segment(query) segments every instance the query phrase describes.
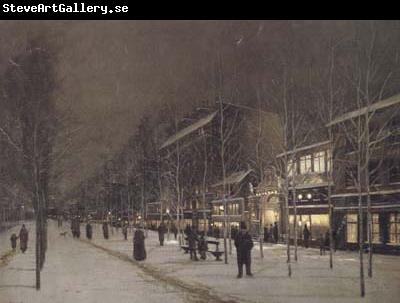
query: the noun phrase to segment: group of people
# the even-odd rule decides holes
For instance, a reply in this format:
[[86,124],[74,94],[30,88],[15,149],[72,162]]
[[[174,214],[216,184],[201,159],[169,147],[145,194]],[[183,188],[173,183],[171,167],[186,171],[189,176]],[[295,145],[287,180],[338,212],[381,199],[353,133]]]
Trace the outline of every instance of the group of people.
[[21,228],[18,236],[14,233],[12,234],[10,238],[12,250],[15,252],[16,251],[17,243],[18,238],[20,241],[20,249],[22,253],[25,253],[28,247],[28,231],[25,226],[24,223]]
[[264,228],[264,242],[277,243],[278,243],[279,239],[278,227],[278,223],[276,222],[275,221],[273,226],[271,223],[269,229],[266,225]]

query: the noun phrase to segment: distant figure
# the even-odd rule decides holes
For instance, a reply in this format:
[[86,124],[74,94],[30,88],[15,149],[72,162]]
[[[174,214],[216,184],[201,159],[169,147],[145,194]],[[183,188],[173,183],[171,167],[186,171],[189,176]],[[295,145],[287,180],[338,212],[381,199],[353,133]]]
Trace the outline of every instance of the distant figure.
[[144,240],[145,240],[144,234],[142,229],[137,229],[134,234],[133,243],[133,256],[135,260],[140,261],[145,260],[146,258],[146,253]]
[[174,225],[176,224],[173,224],[171,229],[174,235],[174,239],[177,240],[177,235],[178,231],[176,226]]
[[108,239],[109,237],[109,231],[107,222],[106,221],[104,222],[103,223],[102,227],[103,231],[103,235],[104,239]]
[[124,238],[124,240],[128,240],[127,239],[128,228],[127,223],[124,223],[122,227],[122,231]]
[[15,252],[17,244],[17,240],[18,238],[15,233],[13,233],[10,238],[11,244],[11,245],[13,252]]
[[184,230],[184,233],[187,237],[191,231],[191,228],[189,224],[187,224]]
[[273,231],[274,242],[277,243],[278,243],[278,227],[277,222],[274,222]]
[[188,243],[190,255],[190,259],[193,260],[198,261],[198,258],[196,252],[196,242],[198,242],[198,239],[196,231],[193,227],[193,229],[189,227],[187,231]]
[[165,245],[164,244],[164,236],[166,232],[167,231],[164,223],[163,222],[161,223],[160,224],[158,228],[158,233],[160,245],[161,246]]
[[325,247],[328,249],[330,249],[330,239],[329,230],[327,230],[325,236]]
[[91,240],[92,238],[92,227],[90,223],[91,222],[87,222],[86,227],[86,235],[87,239]]
[[27,250],[28,236],[28,232],[24,224],[23,224],[19,234],[20,242],[20,248],[23,254]]
[[325,255],[325,240],[322,234],[320,234],[319,239],[318,239],[320,251],[320,255]]
[[236,236],[234,243],[237,251],[238,274],[236,278],[242,278],[243,274],[243,264],[245,264],[246,270],[246,276],[252,276],[251,269],[251,250],[254,245],[251,237],[246,228],[245,222],[240,222],[240,230]]
[[270,243],[274,242],[274,238],[273,240],[274,237],[273,232],[274,232],[274,228],[272,224],[270,224],[269,233],[269,235],[268,242],[272,242]]
[[305,225],[303,231],[303,237],[304,243],[304,247],[307,248],[309,247],[309,244],[310,232],[307,226],[308,225]]
[[204,233],[202,233],[198,242],[198,248],[200,256],[201,259],[204,260],[206,259],[206,253],[208,249],[208,245],[207,242],[204,237]]
[[237,230],[236,226],[233,226],[231,229],[231,238],[234,239],[235,239],[236,236],[238,232],[238,228]]
[[264,242],[268,242],[269,240],[269,232],[270,232],[267,226],[264,226],[263,231],[263,240]]
[[333,244],[333,248],[335,252],[336,252],[338,244],[338,240],[337,231],[335,228],[332,232]]

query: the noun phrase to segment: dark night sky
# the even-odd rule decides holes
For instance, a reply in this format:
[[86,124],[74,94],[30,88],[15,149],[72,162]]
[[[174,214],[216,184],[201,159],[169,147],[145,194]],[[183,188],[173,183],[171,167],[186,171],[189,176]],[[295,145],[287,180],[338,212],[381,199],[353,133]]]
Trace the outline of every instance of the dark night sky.
[[[60,86],[56,93],[58,105],[63,108],[67,103],[72,109],[74,122],[70,125],[71,129],[79,128],[75,136],[72,152],[64,164],[67,168],[63,179],[64,191],[87,177],[126,142],[127,138],[134,134],[136,124],[144,113],[156,112],[162,103],[171,100],[184,105],[191,102],[210,98],[210,81],[217,52],[223,55],[225,65],[230,75],[239,72],[240,76],[231,81],[233,87],[239,77],[241,85],[253,85],[255,79],[261,75],[265,76],[268,71],[262,68],[263,61],[272,60],[267,51],[273,50],[277,52],[288,36],[288,22],[282,21],[0,21],[0,73],[9,65],[9,59],[23,46],[28,36],[39,31],[46,31],[58,50],[59,60],[57,68]],[[352,30],[347,21],[325,22],[305,21],[292,23],[290,28],[301,33],[301,42],[309,48],[303,52],[311,55],[315,50],[318,61],[318,41],[334,32],[339,36]]]

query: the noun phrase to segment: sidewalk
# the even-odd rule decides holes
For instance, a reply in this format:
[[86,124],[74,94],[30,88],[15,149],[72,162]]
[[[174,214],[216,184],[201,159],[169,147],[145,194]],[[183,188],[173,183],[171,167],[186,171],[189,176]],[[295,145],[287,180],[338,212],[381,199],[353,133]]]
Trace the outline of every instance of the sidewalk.
[[[236,279],[237,271],[235,248],[229,258],[229,265],[223,262],[216,262],[214,257],[208,255],[207,261],[194,262],[189,260],[189,255],[180,250],[176,241],[167,241],[163,247],[159,246],[157,232],[149,231],[149,236],[146,240],[147,259],[142,263],[158,269],[159,274],[167,278],[178,279],[187,284],[200,288],[225,299],[230,299],[240,302],[308,302],[398,302],[400,295],[400,257],[378,255],[374,256],[374,275],[372,279],[366,277],[366,298],[359,298],[359,267],[358,254],[354,252],[337,251],[334,256],[334,270],[329,270],[329,255],[320,256],[318,249],[305,249],[300,247],[298,253],[299,259],[297,263],[292,262],[292,278],[287,277],[286,246],[281,244],[265,244],[264,251],[264,259],[260,258],[259,246],[256,242],[252,254],[252,270],[255,278],[248,278]],[[130,257],[132,256],[132,234],[128,234],[128,241],[124,241],[120,228],[118,234],[115,229],[109,240],[103,240],[101,226],[95,226],[94,231],[94,238],[91,242],[112,251],[116,251]],[[83,224],[81,235],[85,236]],[[367,266],[365,262],[365,274]]]

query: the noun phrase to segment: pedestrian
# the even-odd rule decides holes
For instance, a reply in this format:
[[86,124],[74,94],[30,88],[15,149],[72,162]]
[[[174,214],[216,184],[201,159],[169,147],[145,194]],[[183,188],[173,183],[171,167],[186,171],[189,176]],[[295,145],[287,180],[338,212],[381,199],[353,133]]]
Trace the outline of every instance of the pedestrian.
[[307,224],[305,224],[303,231],[303,235],[304,247],[307,248],[309,247],[309,244],[310,232],[307,226]]
[[174,235],[174,239],[177,240],[177,235],[178,231],[176,226],[174,225],[176,224],[173,224],[171,229]]
[[145,260],[146,258],[146,253],[144,240],[145,240],[144,234],[142,229],[140,228],[135,231],[133,241],[133,256],[135,260],[140,261]]
[[184,230],[184,233],[186,236],[187,237],[191,231],[191,228],[189,224],[187,224]]
[[269,242],[273,243],[274,241],[273,237],[274,237],[273,235],[274,229],[272,224],[270,224],[269,233],[268,242]]
[[327,230],[325,236],[325,245],[326,249],[330,249],[330,239],[329,230]]
[[124,238],[124,240],[127,240],[128,226],[126,225],[129,225],[125,222],[122,227],[122,231]]
[[103,235],[104,239],[108,239],[109,237],[109,231],[107,221],[104,221],[102,227],[103,231]]
[[198,258],[196,252],[196,242],[198,242],[198,239],[197,234],[195,229],[190,227],[187,230],[188,243],[190,255],[190,259],[196,261],[198,261]]
[[273,238],[275,239],[273,239],[275,243],[278,243],[278,227],[277,222],[274,222],[273,231]]
[[236,235],[237,235],[238,229],[237,230],[236,226],[233,226],[231,229],[231,238],[234,239],[235,239]]
[[325,240],[322,234],[320,234],[318,241],[319,243],[320,253],[321,257],[323,255],[325,255]]
[[75,221],[75,225],[76,235],[77,238],[80,238],[80,217],[78,216]]
[[92,238],[92,227],[89,221],[88,221],[86,225],[86,235],[87,239],[91,240]]
[[28,232],[24,224],[23,224],[19,234],[20,244],[20,248],[23,254],[27,250],[28,236]]
[[17,244],[17,240],[18,238],[15,233],[13,233],[10,238],[11,244],[11,245],[13,252],[15,252]]
[[164,236],[166,232],[167,231],[164,223],[162,222],[161,222],[158,228],[158,234],[159,238],[160,246],[163,246],[164,244]]
[[251,272],[251,251],[254,245],[251,237],[247,230],[245,222],[241,221],[240,224],[240,229],[236,237],[234,242],[236,249],[237,253],[238,273],[237,278],[242,278],[243,274],[243,266],[245,263],[246,271],[246,276],[253,276]]
[[204,233],[205,232],[203,232],[200,237],[198,244],[198,248],[200,256],[200,259],[205,260],[206,260],[206,253],[208,249],[208,245],[206,239],[205,241]]
[[267,226],[264,226],[264,242],[268,242],[269,236],[269,231]]

